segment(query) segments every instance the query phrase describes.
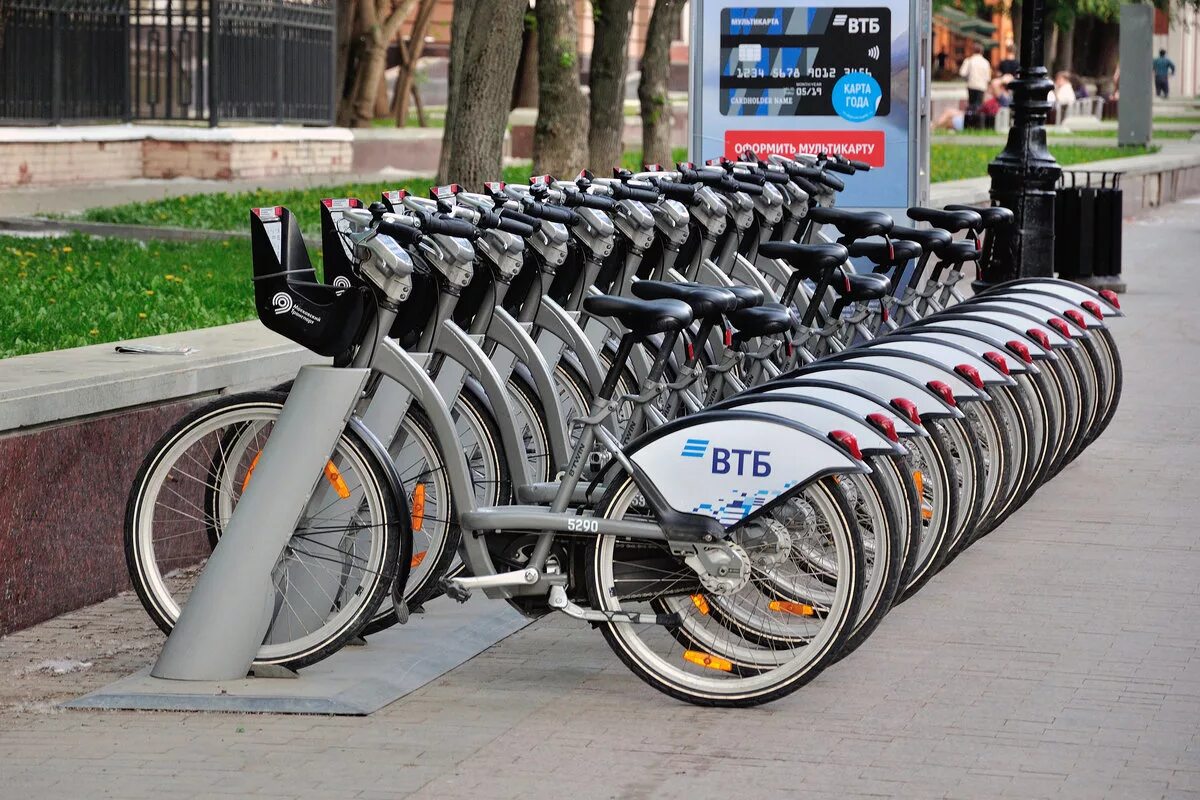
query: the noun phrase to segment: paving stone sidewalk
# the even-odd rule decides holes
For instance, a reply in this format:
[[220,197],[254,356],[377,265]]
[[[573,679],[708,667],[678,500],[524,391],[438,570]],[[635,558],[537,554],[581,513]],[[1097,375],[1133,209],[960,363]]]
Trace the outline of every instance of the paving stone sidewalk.
[[[1196,255],[1200,250],[1200,199],[1126,223],[1127,318],[1113,323],[1125,360],[1124,401],[1108,433],[998,530],[972,548],[887,619],[865,647],[783,702],[745,711],[704,710],[676,703],[639,684],[591,630],[558,618],[543,620],[369,719],[200,714],[57,712],[48,703],[96,687],[153,653],[154,637],[127,596],[0,641],[0,798],[262,798],[673,797],[1200,798],[1200,481],[1200,330]],[[93,667],[59,677],[29,667],[67,655],[84,660],[95,652]],[[128,629],[132,644],[122,650],[121,632]]]

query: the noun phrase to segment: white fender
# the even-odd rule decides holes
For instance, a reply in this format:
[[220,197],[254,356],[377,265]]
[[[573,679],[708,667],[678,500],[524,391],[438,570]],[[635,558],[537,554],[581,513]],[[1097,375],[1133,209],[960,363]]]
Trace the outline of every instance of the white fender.
[[[935,318],[926,323],[912,326],[913,331],[940,331],[959,332],[963,331],[979,333],[999,341],[1007,342],[1020,336],[1034,359],[1054,360],[1058,357],[1050,350],[1043,348],[1034,341],[984,317],[978,319],[964,320],[960,319],[950,320],[940,320]],[[1025,331],[1027,327],[1019,327],[1018,330]]]
[[868,468],[826,438],[787,421],[746,412],[707,412],[685,419],[686,424],[668,426],[668,432],[651,438],[628,456],[656,486],[668,504],[679,512],[708,515],[728,528],[790,490],[823,475],[868,472]]
[[863,453],[902,454],[897,445],[868,423],[863,418],[848,411],[831,409],[817,404],[811,399],[795,396],[748,395],[738,399],[746,401],[735,405],[725,406],[731,410],[744,410],[770,414],[801,423],[822,431],[844,430],[854,435]]
[[[959,365],[964,364],[975,367],[985,385],[1012,385],[1016,383],[990,362],[974,352],[965,352],[949,342],[942,342],[932,339],[917,341],[908,340],[898,341],[887,337],[864,343],[862,349],[879,352],[887,352],[899,355],[910,353],[933,359],[953,370]],[[1006,362],[1013,359],[1005,357]]]
[[884,398],[905,398],[914,403],[920,415],[962,417],[962,412],[944,402],[922,383],[896,375],[863,368],[865,366],[854,362],[819,362],[803,370],[802,375],[840,382],[862,389]]
[[847,351],[831,363],[844,363],[849,362],[870,364],[893,370],[914,379],[924,386],[933,381],[940,381],[950,386],[955,398],[990,399],[987,394],[953,371],[953,367],[946,367],[939,364],[932,364],[903,355],[873,352],[871,349],[860,351]]
[[1035,316],[1035,320],[1021,314],[1029,314],[1028,309],[1021,312],[1015,312],[1010,309],[989,309],[967,306],[955,306],[953,313],[960,313],[986,319],[993,319],[1005,322],[1022,331],[1035,327],[1045,331],[1052,346],[1072,348],[1076,346],[1073,342],[1063,336],[1046,323],[1047,315]]
[[1100,303],[1106,316],[1121,317],[1126,316],[1124,312],[1102,296],[1099,292],[1076,283],[1059,279],[1040,278],[1042,279],[1022,279],[995,291],[999,292],[1022,291],[1036,291],[1053,293],[1065,299],[1075,302],[1080,302],[1084,300],[1094,300]]
[[755,394],[766,397],[792,397],[800,399],[809,398],[834,403],[863,419],[870,413],[884,413],[890,418],[900,438],[923,436],[927,436],[922,427],[915,426],[906,415],[896,412],[884,398],[872,400],[847,390],[835,387],[815,386],[796,386],[792,387],[770,388]]
[[1079,315],[1084,322],[1084,328],[1102,328],[1106,327],[1104,322],[1076,304],[1056,296],[1043,293],[1027,292],[1021,292],[1008,295],[987,296],[986,300],[982,299],[972,305],[1003,305],[1016,304],[1023,307],[1054,314],[1061,317],[1068,311],[1072,311]]
[[989,352],[998,352],[1005,358],[1011,374],[1016,374],[1027,371],[1036,372],[1037,368],[1027,363],[1007,349],[1003,344],[994,344],[981,338],[982,334],[973,335],[959,331],[946,329],[927,330],[919,325],[902,329],[905,335],[922,337],[932,341],[942,341],[956,345],[972,351],[980,357]]

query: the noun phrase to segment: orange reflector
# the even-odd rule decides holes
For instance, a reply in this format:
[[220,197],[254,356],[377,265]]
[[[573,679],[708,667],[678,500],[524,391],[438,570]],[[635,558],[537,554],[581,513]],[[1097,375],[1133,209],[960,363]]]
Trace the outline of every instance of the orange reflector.
[[923,520],[927,520],[932,519],[933,513],[933,509],[931,505],[923,499],[924,488],[923,473],[919,470],[913,470],[913,476],[914,482],[920,501],[920,512]]
[[419,566],[427,555],[428,551],[422,551],[414,554],[411,560],[410,567],[415,568]]
[[411,509],[412,531],[417,532],[422,530],[425,505],[425,487],[423,483],[418,483],[415,487],[412,496]]
[[713,655],[698,651],[687,650],[682,654],[685,660],[706,668],[727,672],[732,671],[732,663],[725,659]]
[[326,478],[330,484],[335,490],[340,498],[345,499],[350,496],[350,491],[340,472],[332,461],[328,461],[325,467],[324,472]]
[[708,615],[710,610],[706,600],[702,594],[694,594],[690,596],[692,602],[702,615]]
[[261,449],[255,456],[248,468],[242,484],[242,492],[245,492],[252,475],[262,454]]
[[781,612],[801,616],[811,616],[815,613],[813,607],[804,604],[787,601],[776,601],[769,602],[768,607],[770,611]]

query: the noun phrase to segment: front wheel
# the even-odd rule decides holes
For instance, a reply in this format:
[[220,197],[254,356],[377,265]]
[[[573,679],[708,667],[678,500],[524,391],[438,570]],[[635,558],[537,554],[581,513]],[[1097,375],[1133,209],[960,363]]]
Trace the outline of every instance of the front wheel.
[[[598,626],[615,653],[640,679],[670,696],[702,706],[752,706],[783,697],[812,679],[839,652],[854,626],[863,587],[863,549],[853,511],[832,477],[790,491],[758,514],[728,531],[728,541],[750,564],[745,583],[735,591],[719,593],[707,588],[695,571],[664,544],[612,535],[597,536],[586,559],[588,595],[593,608],[605,612],[639,612],[657,617],[661,624],[603,623]],[[626,476],[612,483],[597,513],[609,519],[650,519],[645,502],[634,482]]]

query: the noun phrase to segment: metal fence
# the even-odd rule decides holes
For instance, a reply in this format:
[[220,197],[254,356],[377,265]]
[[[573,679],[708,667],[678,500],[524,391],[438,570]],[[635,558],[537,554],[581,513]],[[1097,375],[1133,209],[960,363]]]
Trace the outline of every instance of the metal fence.
[[332,124],[335,110],[334,64],[336,44],[336,0],[0,0],[0,122],[32,124],[113,120],[231,121],[235,120]]

